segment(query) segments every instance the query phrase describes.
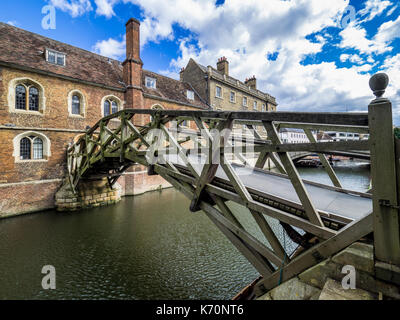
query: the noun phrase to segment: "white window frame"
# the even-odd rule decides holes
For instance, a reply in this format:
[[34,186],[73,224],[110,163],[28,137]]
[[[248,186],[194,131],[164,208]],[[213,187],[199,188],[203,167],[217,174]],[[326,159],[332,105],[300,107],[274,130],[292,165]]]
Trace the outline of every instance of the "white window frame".
[[[218,98],[222,99],[223,94],[222,91],[222,87],[220,86],[216,86],[215,89],[215,97]],[[217,93],[218,91],[217,89],[219,88],[220,90],[220,95],[219,97]]]
[[244,96],[242,100],[242,104],[244,108],[245,106],[247,109],[248,98]]
[[[52,49],[46,49],[46,61],[49,63],[59,66],[65,67],[66,65],[66,54]],[[55,62],[53,62],[49,61],[49,52],[51,52],[55,54]],[[57,63],[58,59],[61,55],[63,58],[63,63],[62,65]]]
[[266,110],[266,105],[264,102],[262,105],[262,110],[264,113],[267,109]]
[[[147,88],[156,89],[157,87],[157,79],[155,78],[146,76],[145,79],[145,85]],[[149,85],[148,81],[153,84]]]
[[194,100],[194,91],[190,90],[187,90],[187,99],[195,101]]

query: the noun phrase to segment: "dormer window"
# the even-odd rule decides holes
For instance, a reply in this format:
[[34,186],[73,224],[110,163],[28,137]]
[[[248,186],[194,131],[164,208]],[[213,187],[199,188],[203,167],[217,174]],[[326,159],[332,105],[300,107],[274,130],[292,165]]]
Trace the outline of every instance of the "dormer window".
[[187,99],[192,100],[194,100],[194,92],[190,90],[187,90]]
[[61,66],[65,66],[66,58],[65,54],[52,50],[47,49],[46,52],[46,60],[47,62]]
[[156,80],[155,78],[147,77],[145,79],[145,84],[147,88],[157,89],[156,88]]

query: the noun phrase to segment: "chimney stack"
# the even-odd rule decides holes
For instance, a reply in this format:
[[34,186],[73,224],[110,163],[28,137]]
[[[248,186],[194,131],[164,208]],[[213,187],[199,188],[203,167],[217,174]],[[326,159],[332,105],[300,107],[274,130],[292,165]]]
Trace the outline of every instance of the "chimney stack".
[[142,67],[143,63],[140,57],[140,22],[132,17],[126,24],[126,59],[123,63],[123,80],[127,87],[125,95],[125,108],[144,108],[142,89]]
[[180,71],[180,81],[183,81],[183,74],[185,70],[185,69],[183,66]]
[[245,80],[245,84],[251,88],[256,90],[257,89],[256,78],[254,75],[250,78],[248,78]]
[[217,70],[223,74],[227,76],[229,75],[229,61],[228,63],[226,56],[219,58],[217,64]]

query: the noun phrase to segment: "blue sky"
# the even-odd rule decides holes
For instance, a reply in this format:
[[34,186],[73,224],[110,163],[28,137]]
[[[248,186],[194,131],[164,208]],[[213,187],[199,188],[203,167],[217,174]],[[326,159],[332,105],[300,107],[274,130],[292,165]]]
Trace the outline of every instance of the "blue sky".
[[[395,122],[400,125],[400,0],[331,0],[327,1],[315,0],[166,0],[90,0],[4,1],[0,1],[0,20],[24,29],[107,56],[122,60],[125,54],[125,23],[131,16],[141,20],[142,54],[144,68],[176,78],[181,67],[185,66],[191,57],[205,65],[215,65],[219,56],[226,56],[230,63],[230,74],[240,79],[255,75],[258,82],[258,88],[275,96],[279,104],[278,110],[311,111],[365,111],[372,96],[367,82],[373,73],[383,71],[388,73],[391,82],[386,95],[393,101]],[[56,30],[46,30],[42,28],[42,7],[49,4],[56,8]]]

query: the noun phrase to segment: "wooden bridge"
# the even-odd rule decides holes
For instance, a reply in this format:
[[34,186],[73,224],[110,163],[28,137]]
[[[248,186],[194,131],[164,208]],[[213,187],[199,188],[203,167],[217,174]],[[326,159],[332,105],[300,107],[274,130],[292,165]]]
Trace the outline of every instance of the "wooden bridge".
[[[73,189],[79,188],[79,182],[86,179],[108,178],[110,185],[114,184],[127,168],[135,164],[147,166],[149,174],[158,174],[191,200],[190,211],[203,211],[220,230],[252,264],[263,277],[256,285],[256,293],[260,294],[276,286],[279,280],[285,281],[366,236],[373,236],[374,242],[377,277],[388,280],[392,275],[385,266],[400,266],[400,256],[398,210],[400,173],[399,162],[400,149],[398,142],[394,140],[392,124],[392,107],[390,101],[381,97],[387,84],[379,84],[386,79],[381,73],[372,78],[370,86],[378,98],[371,102],[367,113],[231,112],[127,109],[103,118],[83,136],[69,147],[67,152],[69,181]],[[330,154],[351,154],[371,161],[372,193],[357,192],[343,187],[326,157]],[[290,156],[291,152],[317,153],[332,182],[331,186],[302,180]],[[248,208],[269,244],[265,245],[245,229],[229,205],[229,200]],[[327,142],[317,142],[311,133],[315,130],[362,133],[370,133],[370,140]],[[289,256],[264,216],[269,216],[279,220],[289,237],[301,247],[294,256]],[[288,144],[281,142],[278,132],[283,127],[302,128],[309,139],[310,143]],[[254,136],[251,140],[231,136],[231,130],[235,124],[248,126]],[[250,167],[245,156],[248,151],[259,155],[254,168]],[[279,173],[263,169],[268,157],[274,163]],[[197,130],[190,130],[182,127],[182,122],[189,120],[196,124]],[[243,165],[233,164],[226,159],[229,154],[242,161]],[[262,138],[256,128],[262,128],[267,134],[267,139]],[[299,233],[295,228],[301,229],[305,233]]]

